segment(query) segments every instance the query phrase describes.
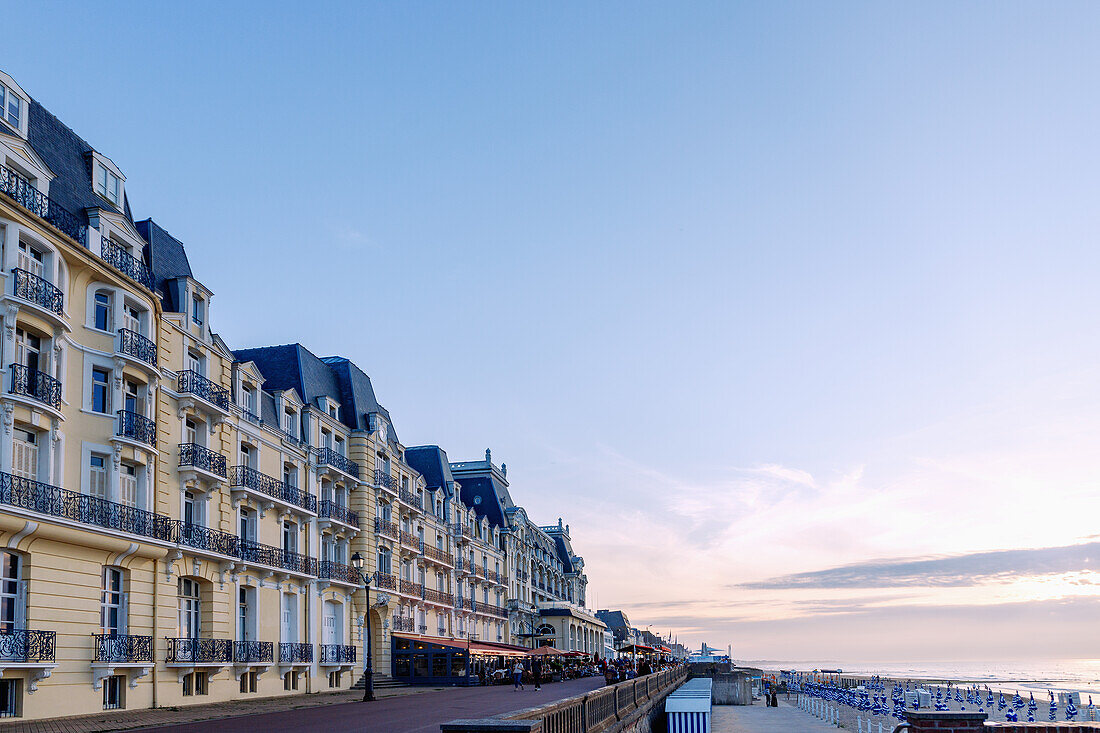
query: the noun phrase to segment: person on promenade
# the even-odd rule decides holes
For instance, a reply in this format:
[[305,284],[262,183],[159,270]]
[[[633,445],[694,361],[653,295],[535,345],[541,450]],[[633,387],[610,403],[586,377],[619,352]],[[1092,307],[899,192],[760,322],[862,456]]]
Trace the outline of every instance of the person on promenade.
[[532,672],[534,679],[534,691],[540,691],[541,687],[542,663],[541,659],[536,658],[532,664]]
[[517,661],[512,671],[513,673],[514,689],[524,689],[522,680],[524,669],[522,662]]

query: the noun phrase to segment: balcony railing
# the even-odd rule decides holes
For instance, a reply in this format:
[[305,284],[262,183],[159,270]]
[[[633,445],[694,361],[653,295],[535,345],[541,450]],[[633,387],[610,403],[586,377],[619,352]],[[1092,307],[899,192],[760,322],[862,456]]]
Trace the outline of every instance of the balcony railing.
[[118,353],[126,355],[155,367],[157,366],[157,348],[154,342],[138,333],[127,328],[120,328],[118,332],[119,336]]
[[393,620],[393,627],[394,631],[411,633],[414,629],[414,619],[411,617],[399,616],[395,616]]
[[403,502],[420,510],[422,510],[422,498],[404,487],[399,490],[399,499]]
[[424,544],[423,553],[427,558],[439,563],[449,565],[454,565],[454,558],[452,554],[428,544]]
[[135,257],[124,248],[105,236],[101,236],[101,258],[116,269],[152,291],[153,287],[153,280],[149,269],[142,260]]
[[20,268],[13,268],[14,286],[13,292],[15,296],[28,301],[60,316],[64,314],[64,297],[62,291],[45,279]]
[[425,587],[423,590],[423,599],[430,602],[442,605],[453,606],[454,599],[453,594]]
[[200,374],[192,370],[185,370],[178,373],[177,387],[180,394],[188,393],[193,394],[223,410],[228,411],[230,402],[229,391],[221,387]]
[[325,447],[317,450],[318,461],[322,464],[331,466],[342,472],[358,479],[360,474],[358,464],[352,461],[330,448]]
[[61,407],[61,382],[45,373],[20,364],[10,363],[11,380],[9,393],[27,397],[52,407],[59,411]]
[[233,660],[235,664],[252,663],[271,663],[273,660],[273,643],[266,641],[235,641],[233,651]]
[[247,466],[232,466],[230,487],[245,487],[272,497],[288,504],[292,504],[313,512],[317,511],[317,502],[315,496],[290,485],[276,478],[267,475]]
[[170,519],[166,516],[157,514],[89,495],[81,494],[7,473],[0,473],[0,504],[6,505],[78,522],[166,541],[170,541]]
[[426,634],[428,630],[428,626],[426,624],[422,624],[418,626],[419,630],[419,633],[423,635],[424,634]]
[[502,577],[500,573],[496,571],[488,570],[485,573],[485,579],[495,584],[502,584]]
[[313,644],[309,643],[285,642],[280,642],[279,647],[279,664],[313,663]]
[[249,540],[242,539],[239,543],[239,556],[242,561],[276,567],[307,575],[317,575],[317,561],[313,558],[282,548],[267,545]]
[[464,539],[469,539],[471,535],[467,527],[461,524],[450,524],[451,533],[457,540],[461,541]]
[[385,520],[380,517],[375,517],[375,532],[391,538],[398,541],[400,537],[400,531],[398,527],[394,522]]
[[374,576],[374,583],[375,587],[381,590],[385,590],[396,591],[398,587],[398,579],[392,574],[377,572]]
[[156,426],[153,420],[135,412],[120,409],[117,413],[117,426],[116,435],[138,441],[154,448],[156,447]]
[[194,467],[225,478],[227,477],[227,460],[225,456],[198,444],[192,443],[179,444],[179,467]]
[[152,662],[152,637],[120,634],[95,634],[95,662],[103,663]]
[[457,573],[469,573],[470,571],[471,564],[464,560],[464,559],[460,557],[455,560],[454,567]]
[[55,661],[56,645],[56,632],[50,631],[15,629],[5,633],[0,633],[0,660],[8,662],[51,662]]
[[262,418],[258,415],[246,408],[242,407],[241,410],[242,416],[249,422],[259,425],[263,424]]
[[62,233],[84,246],[87,225],[75,215],[35,188],[27,178],[4,166],[0,166],[0,192],[7,196],[36,215],[44,219]]
[[229,639],[185,638],[174,638],[166,637],[166,662],[181,664],[204,663],[231,663],[233,659],[233,641]]
[[408,546],[417,548],[419,550],[422,542],[418,536],[404,530],[400,530],[400,542]]
[[322,560],[318,566],[318,577],[335,580],[346,583],[358,585],[362,583],[359,571],[348,565],[334,561]]
[[400,579],[399,584],[399,589],[401,593],[418,597],[422,597],[422,587],[420,583],[404,579]]
[[359,527],[358,514],[335,502],[328,500],[321,500],[318,505],[318,514],[322,517],[334,519],[348,525]]
[[321,644],[319,664],[354,664],[356,660],[356,647],[351,645],[327,644]]
[[394,490],[398,489],[399,481],[387,472],[381,469],[376,469],[374,473],[375,478],[374,481],[375,485]]
[[507,613],[504,608],[496,605],[482,602],[477,602],[474,611],[486,615],[491,615],[503,618],[507,618]]

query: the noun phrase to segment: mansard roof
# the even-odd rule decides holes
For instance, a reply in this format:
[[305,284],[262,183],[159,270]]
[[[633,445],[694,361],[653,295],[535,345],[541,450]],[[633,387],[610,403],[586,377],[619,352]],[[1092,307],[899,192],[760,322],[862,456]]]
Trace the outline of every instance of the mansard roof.
[[449,487],[453,486],[454,482],[446,452],[438,446],[432,445],[409,447],[405,449],[405,462],[422,476],[428,489],[433,490],[442,488],[449,493]]

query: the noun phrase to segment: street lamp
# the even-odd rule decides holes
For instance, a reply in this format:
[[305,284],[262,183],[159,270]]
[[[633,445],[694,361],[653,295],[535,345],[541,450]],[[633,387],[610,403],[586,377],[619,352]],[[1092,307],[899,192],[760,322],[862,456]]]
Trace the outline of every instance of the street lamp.
[[371,578],[369,574],[363,574],[364,558],[357,552],[351,556],[351,563],[354,569],[363,577],[366,594],[366,622],[365,626],[367,638],[366,665],[365,671],[364,702],[375,701],[373,685],[373,664],[371,624],[370,613],[370,584]]

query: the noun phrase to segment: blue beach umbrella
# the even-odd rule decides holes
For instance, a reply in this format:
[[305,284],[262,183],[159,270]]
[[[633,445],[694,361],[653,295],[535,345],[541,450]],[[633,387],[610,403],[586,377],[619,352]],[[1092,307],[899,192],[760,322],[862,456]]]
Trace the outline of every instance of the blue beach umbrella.
[[998,711],[1003,711],[1007,705],[1007,703],[1002,692],[998,695],[997,706]]
[[1017,690],[1012,701],[1012,707],[1016,710],[1022,709],[1025,705],[1018,693]]
[[1055,700],[1052,692],[1048,691],[1050,698],[1048,717],[1048,722],[1055,722],[1057,719],[1057,704]]
[[1028,722],[1035,722],[1035,715],[1037,711],[1038,706],[1033,697],[1033,693],[1029,693],[1028,714]]
[[1018,722],[1018,714],[1016,710],[1011,707],[1005,714],[1006,722]]

